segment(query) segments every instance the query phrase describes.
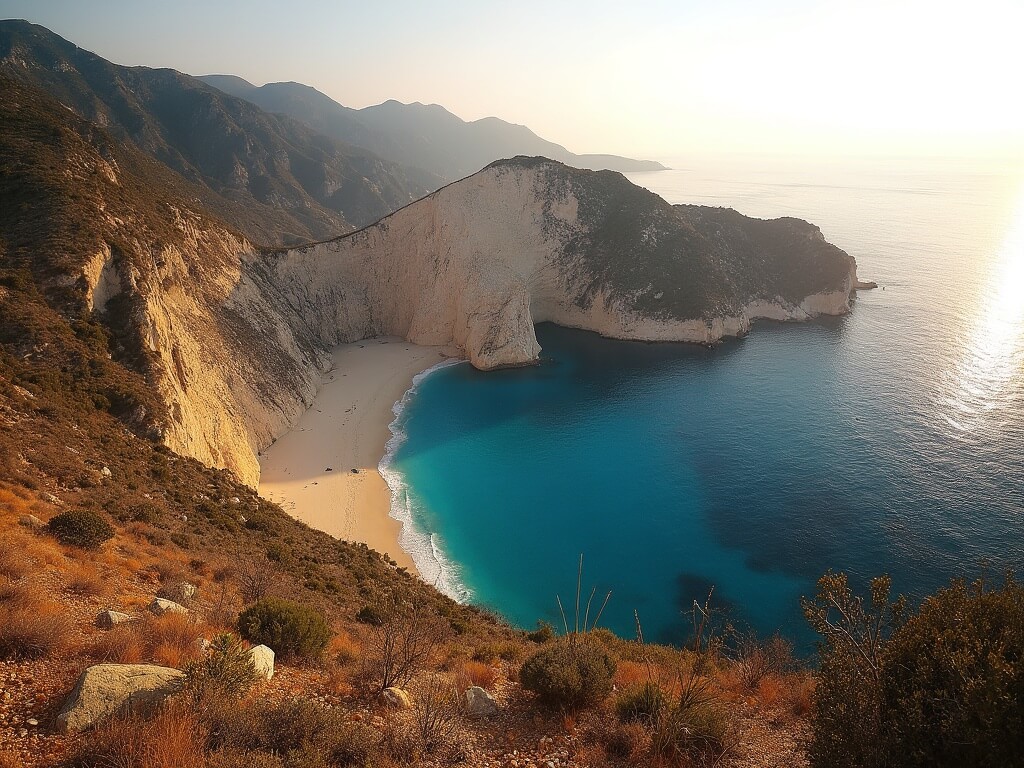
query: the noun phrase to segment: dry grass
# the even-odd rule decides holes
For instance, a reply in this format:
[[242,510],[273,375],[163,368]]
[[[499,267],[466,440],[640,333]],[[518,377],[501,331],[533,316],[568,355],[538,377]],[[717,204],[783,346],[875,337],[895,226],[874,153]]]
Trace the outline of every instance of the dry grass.
[[21,605],[6,603],[0,604],[0,659],[27,658],[41,658],[56,654],[68,646],[70,623],[57,605],[40,601]]
[[89,653],[99,661],[119,663],[138,663],[144,660],[147,654],[146,645],[137,622],[118,625],[101,635]]
[[619,690],[630,688],[636,685],[650,681],[650,670],[648,666],[641,663],[629,661],[621,661],[617,666],[613,679],[614,684]]
[[20,579],[32,571],[33,564],[31,558],[27,556],[19,541],[21,537],[12,535],[0,544],[0,575],[12,580]]
[[340,665],[348,665],[357,660],[360,655],[360,647],[347,633],[340,632],[333,637],[328,646],[327,655],[332,658]]
[[17,756],[5,750],[0,752],[0,768],[23,768],[24,764]]
[[207,633],[209,627],[189,614],[168,614],[161,616],[119,625],[102,634],[89,652],[97,660],[122,663],[135,663],[150,661],[166,666],[180,668],[199,657],[200,652],[197,641]]
[[108,577],[104,574],[93,563],[77,563],[67,571],[67,590],[76,595],[97,597],[108,594],[110,590],[110,583]]
[[72,764],[83,768],[97,766],[145,766],[149,768],[202,768],[205,763],[204,750],[207,732],[195,715],[180,707],[167,706],[149,720],[136,716],[108,719],[86,735],[79,745]]
[[180,667],[199,657],[197,642],[208,629],[204,624],[194,619],[191,614],[171,613],[145,621],[143,625],[143,631],[153,660],[166,666]]
[[630,724],[620,724],[613,726],[602,734],[603,747],[607,757],[615,761],[620,761],[628,765],[634,765],[640,762],[649,751],[651,746],[651,734],[644,726],[637,723]]
[[478,686],[485,689],[491,689],[497,680],[499,675],[498,670],[491,666],[482,662],[474,661],[467,661],[462,666],[460,677],[469,685]]

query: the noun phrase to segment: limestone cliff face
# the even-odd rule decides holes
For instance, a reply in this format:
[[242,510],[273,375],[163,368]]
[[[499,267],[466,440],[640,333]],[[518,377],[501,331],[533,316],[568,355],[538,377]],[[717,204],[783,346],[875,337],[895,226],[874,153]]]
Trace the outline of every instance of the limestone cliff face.
[[377,335],[396,335],[418,344],[457,346],[481,370],[530,363],[540,355],[533,324],[546,320],[619,338],[710,343],[747,332],[753,319],[795,320],[847,312],[856,269],[852,257],[825,242],[817,228],[798,220],[756,221],[724,209],[672,206],[614,173],[579,171],[545,160],[524,158],[499,163],[435,193],[350,236],[291,250],[263,251],[186,210],[174,210],[175,244],[148,254],[142,242],[131,260],[100,252],[82,271],[89,299],[97,310],[116,296],[132,296],[133,321],[153,362],[155,383],[170,411],[163,438],[173,450],[234,471],[249,485],[258,482],[257,453],[290,426],[312,401],[331,346]]
[[756,221],[727,210],[672,206],[614,173],[579,171],[548,161],[526,158],[498,163],[473,176],[449,186],[355,234],[324,243],[253,258],[306,317],[325,345],[380,334],[399,335],[417,344],[456,344],[478,369],[534,362],[540,353],[533,326],[544,321],[595,331],[614,338],[711,343],[748,332],[752,319],[803,320],[817,315],[847,313],[856,272],[853,258],[825,242],[817,228],[798,220]]

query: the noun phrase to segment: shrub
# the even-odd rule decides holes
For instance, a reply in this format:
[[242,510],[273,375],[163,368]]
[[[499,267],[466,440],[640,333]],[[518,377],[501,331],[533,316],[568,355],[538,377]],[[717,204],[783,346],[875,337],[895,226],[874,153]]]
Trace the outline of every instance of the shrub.
[[212,695],[221,698],[239,698],[247,692],[255,681],[255,667],[251,656],[241,642],[229,633],[224,633],[214,639],[208,653],[203,657],[190,663],[185,670],[187,675],[186,694],[196,702],[201,702]]
[[487,689],[491,688],[497,680],[498,674],[497,670],[488,664],[476,661],[468,661],[463,664],[462,673],[466,680],[471,685]]
[[555,635],[552,625],[548,622],[542,620],[537,622],[538,628],[534,631],[526,634],[527,639],[538,644],[544,644],[554,639]]
[[118,625],[100,635],[90,654],[99,661],[117,663],[140,663],[146,656],[146,645],[141,635],[141,631],[137,621]]
[[886,753],[900,755],[900,766],[956,765],[961,766],[1007,766],[1020,763],[1024,750],[1024,603],[1024,588],[1009,578],[999,590],[986,589],[982,581],[971,585],[958,580],[925,601],[919,612],[894,633],[885,650],[881,684],[881,709],[887,737]]
[[102,722],[79,742],[71,764],[77,768],[95,768],[99,766],[145,766],[149,768],[203,768],[206,730],[193,713],[174,705],[164,707],[151,719],[147,720],[135,715],[111,718]]
[[113,537],[114,529],[101,515],[87,510],[73,510],[56,515],[47,524],[47,530],[62,543],[86,549],[94,549]]
[[314,608],[287,600],[275,598],[266,598],[239,614],[238,629],[242,637],[254,644],[266,644],[281,656],[316,657],[322,653],[331,638],[331,630],[325,616]]
[[143,624],[142,629],[151,655],[156,662],[174,667],[180,667],[190,662],[199,655],[198,642],[203,635],[204,627],[189,614],[177,613],[167,613],[162,616],[149,619]]
[[71,569],[68,575],[67,588],[71,593],[83,596],[100,596],[106,594],[109,590],[109,583],[96,566],[91,564],[84,563],[78,565]]
[[55,605],[44,605],[33,603],[19,605],[0,603],[0,659],[31,658],[41,658],[55,654],[65,647],[70,627],[70,623]]
[[691,706],[677,704],[669,709],[656,721],[652,737],[652,751],[675,764],[691,766],[707,766],[718,765],[729,747],[730,740],[731,722],[726,711],[712,701],[705,701]]
[[400,603],[391,606],[383,613],[381,623],[373,627],[365,647],[364,674],[374,683],[378,693],[391,686],[406,686],[417,672],[423,669],[430,657],[445,639],[444,627],[436,615],[432,613],[427,605]]
[[651,739],[648,730],[643,726],[637,723],[631,723],[617,726],[608,730],[604,736],[604,750],[608,757],[624,762],[629,765],[635,765],[639,763],[643,756],[649,750]]
[[520,679],[523,687],[535,693],[544,705],[571,710],[598,704],[611,692],[616,663],[603,647],[584,635],[572,635],[548,646],[537,652],[525,661],[520,672]]
[[620,721],[624,723],[639,723],[649,725],[653,724],[662,714],[666,706],[666,698],[660,686],[653,682],[647,682],[623,693],[616,702],[616,712]]
[[384,622],[384,617],[381,611],[377,608],[370,605],[361,607],[356,616],[356,620],[362,623],[372,626],[379,626]]

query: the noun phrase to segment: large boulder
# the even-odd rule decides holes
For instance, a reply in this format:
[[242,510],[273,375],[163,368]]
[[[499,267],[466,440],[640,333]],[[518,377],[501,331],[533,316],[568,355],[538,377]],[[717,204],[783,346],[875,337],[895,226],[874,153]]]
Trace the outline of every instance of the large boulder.
[[401,688],[395,687],[388,687],[382,693],[381,697],[384,703],[389,706],[396,709],[409,709],[412,705],[411,699],[407,691]]
[[497,704],[491,695],[484,689],[478,686],[472,686],[465,691],[467,706],[467,712],[470,716],[479,717],[488,717],[497,713],[498,708]]
[[99,613],[96,618],[95,623],[98,628],[105,629],[110,629],[116,625],[129,622],[134,619],[131,615],[108,609]]
[[56,729],[62,733],[73,733],[82,731],[110,716],[155,706],[180,688],[185,674],[177,669],[153,665],[99,664],[87,668],[81,675],[56,719]]
[[149,608],[150,612],[157,616],[161,616],[168,613],[187,613],[188,609],[181,605],[173,601],[159,597],[155,597]]
[[273,650],[265,645],[259,645],[249,649],[249,655],[252,661],[255,673],[259,677],[269,680],[274,676],[274,666],[275,654]]
[[42,520],[35,516],[30,514],[24,514],[19,519],[19,524],[37,533],[41,532],[45,529],[46,525]]

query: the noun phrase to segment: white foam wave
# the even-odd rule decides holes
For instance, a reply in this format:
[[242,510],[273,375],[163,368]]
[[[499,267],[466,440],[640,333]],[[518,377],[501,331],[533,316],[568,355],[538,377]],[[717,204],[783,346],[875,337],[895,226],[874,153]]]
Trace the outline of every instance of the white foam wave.
[[412,558],[423,580],[434,585],[440,591],[459,602],[467,602],[471,596],[471,592],[461,580],[458,565],[446,557],[437,534],[423,530],[417,522],[414,505],[405,476],[395,466],[395,457],[408,438],[404,428],[403,415],[421,383],[425,378],[438,370],[465,362],[453,359],[441,362],[415,375],[411,387],[392,408],[395,418],[389,425],[391,436],[385,445],[385,453],[378,466],[378,471],[390,488],[391,498],[390,516],[402,524],[398,543]]

